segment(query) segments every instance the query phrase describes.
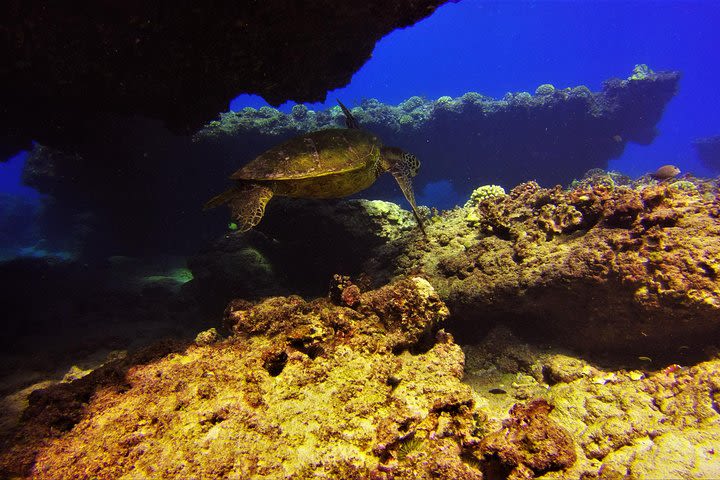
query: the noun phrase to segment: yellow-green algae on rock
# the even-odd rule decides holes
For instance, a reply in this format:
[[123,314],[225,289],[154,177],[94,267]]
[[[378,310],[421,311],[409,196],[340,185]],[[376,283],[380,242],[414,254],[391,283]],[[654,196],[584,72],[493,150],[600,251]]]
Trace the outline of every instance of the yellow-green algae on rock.
[[[575,463],[565,470],[542,474],[537,478],[578,479],[720,479],[720,460],[715,453],[720,432],[720,359],[716,358],[690,366],[659,364],[651,371],[645,370],[648,361],[638,359],[625,366],[601,367],[578,356],[531,346],[520,341],[502,326],[492,330],[480,344],[462,346],[466,356],[466,381],[483,397],[476,400],[476,415],[485,419],[484,425],[487,432],[495,431],[499,421],[504,418],[503,412],[527,398],[542,398],[555,408],[548,416],[566,430],[573,441],[576,457]],[[501,385],[506,393],[502,395],[489,395],[487,390]]]
[[682,345],[706,344],[720,340],[720,192],[715,181],[686,177],[680,185],[656,182],[648,179],[622,184],[609,174],[597,174],[569,188],[543,188],[533,181],[518,185],[507,194],[468,202],[468,206],[445,212],[428,226],[429,241],[411,238],[380,247],[365,268],[381,282],[410,273],[420,273],[432,283],[453,314],[453,326],[460,326],[471,332],[496,321],[513,323],[516,329],[558,340],[563,345],[591,351],[632,349],[638,355],[675,350]]
[[[481,344],[459,347],[440,327],[449,312],[428,281],[414,276],[365,293],[333,296],[340,305],[321,299],[308,302],[298,297],[274,297],[254,305],[240,299],[229,304],[224,320],[233,333],[224,340],[211,331],[200,333],[194,345],[161,344],[126,358],[120,358],[76,380],[33,392],[21,426],[3,446],[0,461],[2,475],[44,479],[87,478],[109,479],[164,478],[332,479],[513,478],[575,479],[714,478],[720,476],[720,463],[715,456],[716,439],[720,437],[720,360],[716,359],[688,367],[658,365],[653,372],[632,367],[602,368],[578,357],[538,348],[518,341],[509,331],[496,327]],[[340,289],[356,287],[341,277]],[[351,299],[354,309],[342,306]]]
[[[231,303],[226,319],[235,334],[223,341],[177,349],[171,353],[104,368],[66,385],[35,393],[13,447],[2,456],[2,468],[36,478],[363,478],[392,471],[395,478],[416,478],[448,474],[458,478],[482,478],[476,467],[466,464],[459,455],[473,425],[471,388],[461,382],[464,355],[449,335],[436,329],[449,313],[430,285],[422,278],[411,278],[362,295],[356,310],[330,304],[326,299],[307,302],[297,297],[276,297],[254,306],[241,301]],[[399,456],[398,449],[412,438],[418,438],[418,448]]]

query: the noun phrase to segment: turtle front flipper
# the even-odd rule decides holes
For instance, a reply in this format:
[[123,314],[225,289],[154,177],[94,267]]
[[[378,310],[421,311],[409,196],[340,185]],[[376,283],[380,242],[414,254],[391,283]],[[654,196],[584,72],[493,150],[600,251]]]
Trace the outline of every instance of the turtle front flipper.
[[236,222],[238,232],[245,232],[251,229],[260,222],[264,214],[266,204],[273,197],[273,191],[270,186],[257,183],[238,184],[237,185],[214,197],[205,204],[206,209],[215,207],[227,202],[231,210],[231,217]]
[[420,167],[420,163],[416,156],[406,152],[396,147],[382,147],[381,152],[381,160],[380,169],[389,171],[393,176],[397,182],[405,197],[410,204],[414,215],[419,226],[424,236],[427,237],[423,222],[419,214],[415,200],[412,184],[412,178],[417,175]]
[[339,99],[336,99],[343,112],[345,119],[346,127],[350,129],[360,129],[359,124],[350,111]]
[[391,168],[390,172],[397,182],[405,197],[411,206],[414,215],[420,229],[425,237],[427,237],[423,222],[419,214],[414,195],[411,178],[404,169]]

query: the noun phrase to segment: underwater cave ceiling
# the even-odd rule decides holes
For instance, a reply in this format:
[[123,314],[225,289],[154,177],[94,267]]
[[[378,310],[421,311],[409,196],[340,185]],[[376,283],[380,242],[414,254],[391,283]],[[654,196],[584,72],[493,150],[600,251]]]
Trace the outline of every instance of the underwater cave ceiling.
[[226,109],[230,100],[241,93],[257,93],[276,106],[288,100],[307,102],[324,100],[327,91],[346,85],[357,70],[368,60],[377,40],[394,29],[408,26],[432,13],[444,0],[399,0],[392,2],[369,0],[335,2],[330,0],[300,1],[267,0],[260,2],[214,1],[211,6],[186,0],[174,2],[108,1],[75,3],[73,7],[47,0],[7,0],[0,8],[0,48],[2,61],[0,68],[2,118],[0,122],[0,160],[28,146],[31,140],[58,147],[69,147],[85,135],[85,126],[92,125],[97,114],[110,113],[142,116],[163,120],[173,132],[191,132]]

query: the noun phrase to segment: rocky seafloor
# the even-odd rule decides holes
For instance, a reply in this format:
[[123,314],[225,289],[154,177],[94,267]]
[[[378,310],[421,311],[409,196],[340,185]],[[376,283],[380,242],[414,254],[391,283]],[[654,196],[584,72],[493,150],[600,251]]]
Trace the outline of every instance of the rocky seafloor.
[[[194,342],[163,342],[124,357],[116,356],[86,375],[68,375],[66,381],[27,388],[14,399],[28,398],[25,411],[3,437],[0,472],[25,478],[514,478],[719,478],[720,460],[715,452],[720,436],[720,360],[717,347],[720,330],[720,255],[718,183],[688,176],[661,182],[596,171],[567,188],[542,188],[530,181],[507,192],[492,186],[478,188],[465,206],[446,212],[426,211],[428,239],[416,229],[411,214],[385,202],[289,202],[268,213],[259,231],[244,236],[231,233],[189,264],[196,275],[182,290],[200,302],[228,304],[213,330],[200,331]],[[285,247],[324,249],[312,232],[320,230],[338,247],[323,253],[338,276],[326,275],[324,294],[308,300],[294,295],[302,278],[279,252]],[[264,270],[267,295],[284,294],[256,300],[244,294],[242,281],[257,275]],[[326,270],[310,261],[296,265],[319,283]],[[221,273],[238,288],[209,295]],[[220,271],[224,258],[234,267]],[[289,213],[296,223],[278,220]]]

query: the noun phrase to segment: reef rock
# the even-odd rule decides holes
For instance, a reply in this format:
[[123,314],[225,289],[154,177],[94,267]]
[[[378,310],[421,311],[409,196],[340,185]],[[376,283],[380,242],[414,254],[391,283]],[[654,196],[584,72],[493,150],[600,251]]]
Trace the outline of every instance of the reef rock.
[[186,348],[159,349],[102,368],[78,380],[33,393],[21,427],[1,457],[4,470],[28,474],[37,478],[75,478],[79,476],[118,478],[127,475],[151,477],[223,477],[308,478],[309,474],[338,478],[415,478],[448,473],[465,478],[482,478],[481,472],[461,460],[462,441],[472,433],[473,396],[469,387],[461,383],[464,355],[449,335],[437,330],[449,312],[426,280],[413,277],[361,295],[356,309],[332,305],[326,298],[308,302],[296,297],[274,297],[254,306],[244,301],[232,302],[226,312],[226,323],[235,334],[223,341],[202,342]]
[[[420,190],[428,181],[449,180],[461,195],[468,195],[476,183],[487,182],[514,185],[531,178],[544,185],[569,182],[591,168],[606,166],[609,159],[619,156],[629,141],[647,145],[656,137],[655,126],[662,116],[665,106],[676,93],[680,76],[678,72],[652,72],[644,66],[637,66],[628,79],[608,79],[600,92],[592,92],[585,86],[561,89],[541,85],[533,96],[526,92],[507,93],[502,99],[493,99],[471,91],[458,98],[442,97],[434,101],[412,96],[397,106],[385,105],[374,99],[366,100],[351,110],[361,126],[377,134],[385,144],[398,146],[417,155],[423,163],[415,183]],[[224,113],[195,136],[199,139],[208,139],[221,144],[224,150],[237,151],[237,145],[254,144],[260,140],[269,146],[279,138],[284,139],[303,132],[342,125],[344,118],[338,106],[324,111],[310,111],[300,106],[288,115],[268,107]],[[369,191],[387,191],[387,186],[380,184]]]
[[478,344],[459,346],[442,328],[450,312],[430,284],[420,277],[404,278],[382,288],[365,292],[339,275],[329,298],[306,301],[296,296],[270,298],[256,305],[238,298],[228,305],[223,319],[231,335],[223,340],[214,328],[198,334],[194,344],[161,343],[133,355],[110,362],[88,374],[68,376],[65,382],[31,392],[21,424],[1,440],[0,475],[24,478],[119,478],[125,476],[155,477],[404,479],[433,478],[492,479],[573,478],[716,478],[720,473],[715,451],[720,428],[718,358],[688,367],[656,363],[652,371],[632,366],[600,367],[578,357],[522,343],[506,329],[496,328]]
[[571,436],[561,427],[548,417],[553,408],[547,401],[541,399],[533,401],[526,405],[517,404],[510,410],[510,417],[503,422],[503,428],[484,437],[475,455],[480,457],[490,478],[503,478],[514,479],[531,478],[548,471],[564,469],[574,464],[576,460],[575,447]]
[[[716,457],[716,439],[720,437],[720,414],[717,391],[720,360],[716,357],[689,367],[644,358],[620,366],[617,357],[604,369],[579,357],[530,346],[520,341],[499,326],[477,344],[463,346],[466,356],[466,380],[482,398],[477,400],[475,416],[485,420],[477,423],[485,432],[481,442],[471,450],[474,458],[481,460],[486,478],[551,478],[596,479],[631,478],[715,478],[720,476],[720,464]],[[563,471],[541,473],[543,465],[566,464]],[[487,395],[490,387],[495,392],[502,388],[501,394]],[[537,432],[534,427],[546,422],[547,426]],[[526,398],[534,399],[525,403],[515,403]],[[510,417],[503,413],[510,409]]]
[[720,334],[720,206],[716,182],[688,178],[661,183],[650,180],[622,185],[623,177],[597,173],[567,190],[558,187],[546,190],[532,181],[515,187],[508,195],[498,196],[432,218],[428,228],[430,242],[414,237],[404,244],[392,243],[378,249],[365,269],[381,280],[387,277],[387,264],[394,264],[391,275],[411,272],[425,276],[434,285],[453,313],[453,326],[466,333],[482,332],[495,322],[513,324],[525,337],[559,340],[563,345],[592,351],[627,350],[643,355],[649,352],[677,353],[679,349],[713,343]]
[[[73,140],[73,148],[63,149],[35,146],[24,171],[24,182],[47,195],[42,213],[42,236],[51,240],[84,232],[83,244],[93,246],[82,252],[100,257],[122,252],[126,255],[146,255],[157,253],[188,255],[202,248],[221,232],[228,218],[224,209],[203,213],[201,206],[224,185],[228,185],[227,175],[271,146],[304,131],[345,125],[339,108],[314,112],[298,105],[289,115],[268,107],[224,114],[209,124],[193,141],[188,137],[174,135],[158,121],[141,118],[125,119],[114,116],[99,117],[84,127],[82,140]],[[544,184],[566,183],[593,167],[604,167],[608,159],[620,154],[628,141],[647,143],[654,137],[654,127],[677,87],[679,74],[670,72],[623,80],[608,80],[601,92],[592,93],[585,86],[530,94],[511,94],[497,101],[471,92],[457,99],[446,98],[430,101],[412,97],[394,108],[369,99],[353,110],[361,125],[377,134],[387,145],[396,145],[418,155],[423,165],[414,181],[418,196],[429,182],[450,181],[458,194],[468,196],[479,183],[499,183],[507,187],[532,178]],[[360,194],[363,198],[391,200],[400,196],[391,176],[383,176],[369,189]],[[271,215],[266,215],[258,229],[263,230]],[[281,221],[291,221],[290,215],[283,215]]]

